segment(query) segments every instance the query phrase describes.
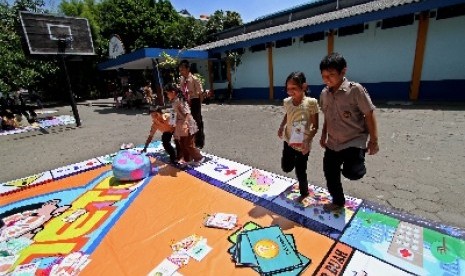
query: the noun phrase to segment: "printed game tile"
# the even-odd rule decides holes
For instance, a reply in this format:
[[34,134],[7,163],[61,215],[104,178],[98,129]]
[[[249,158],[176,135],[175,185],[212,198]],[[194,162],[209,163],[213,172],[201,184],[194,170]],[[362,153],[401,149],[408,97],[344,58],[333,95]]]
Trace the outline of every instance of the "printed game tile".
[[50,171],[40,173],[36,174],[26,177],[10,181],[0,184],[0,194],[2,194],[26,188],[26,187],[31,186],[42,183],[52,180],[52,176],[50,172]]
[[401,276],[407,276],[414,275],[384,262],[371,256],[369,256],[359,251],[355,251],[350,261],[345,269],[344,275],[379,275],[394,276],[392,275]]
[[296,183],[287,189],[272,201],[275,203],[310,219],[318,222],[337,230],[342,231],[350,220],[361,203],[361,199],[346,196],[346,203],[345,208],[337,211],[330,212],[323,210],[323,205],[331,202],[331,197],[326,189],[313,185],[309,185],[309,196],[305,198],[302,202],[298,202],[297,200],[300,195],[298,184]]
[[116,153],[108,154],[103,156],[97,157],[97,160],[103,164],[108,165],[108,164],[112,164],[113,160],[113,159],[116,155],[118,153],[114,152]]
[[346,275],[355,276],[367,276],[371,275],[382,276],[401,276],[414,275],[398,268],[371,256],[365,254],[354,249],[349,246],[342,243],[337,243],[329,253],[318,270],[314,275],[319,276],[333,275],[334,276]]
[[57,110],[36,110],[36,112],[35,110],[36,114],[51,114],[56,113],[59,111]]
[[95,168],[103,165],[97,158],[93,158],[88,160],[74,164],[56,169],[52,170],[51,171],[53,178],[57,179],[65,177],[69,175],[77,173]]
[[[162,145],[161,141],[153,141],[148,145],[146,153],[156,153],[162,151],[164,151],[163,145]],[[132,149],[131,150],[141,151],[144,147],[143,143],[139,145],[137,145]],[[175,146],[173,143],[173,147]]]
[[35,122],[33,125],[23,126],[16,128],[12,130],[0,130],[0,136],[3,135],[7,135],[21,133],[38,130],[38,129],[43,128],[47,128],[51,127],[58,126],[73,124],[75,123],[75,120],[72,116],[68,115],[61,115],[59,116],[54,116],[48,117],[44,119],[39,119],[36,124]]
[[291,178],[286,177],[273,173],[262,170],[256,169],[252,169],[231,180],[227,182],[228,184],[245,191],[253,194],[260,197],[270,200],[276,197],[293,184],[296,183],[296,180]]
[[[0,268],[0,273],[14,269],[21,265],[38,264],[37,273],[31,275],[62,275],[51,273],[56,265],[63,264],[68,259],[79,259],[79,266],[72,269],[82,269],[89,261],[88,257],[97,247],[113,225],[126,210],[151,178],[137,182],[130,182],[120,183],[112,175],[111,171],[106,171],[99,176],[84,183],[76,182],[69,183],[61,190],[52,191],[6,205],[0,207],[0,212],[4,224],[1,229],[0,242],[0,250],[3,262]],[[78,275],[73,273],[69,275]]]
[[238,176],[250,170],[252,167],[219,157],[209,154],[203,153],[205,160],[200,166],[194,168],[195,172],[196,171],[225,183]]
[[359,250],[367,253],[414,274],[423,275],[465,275],[465,241],[431,229],[395,218],[378,212],[365,206],[361,206],[348,227],[343,234],[341,241],[346,243]]

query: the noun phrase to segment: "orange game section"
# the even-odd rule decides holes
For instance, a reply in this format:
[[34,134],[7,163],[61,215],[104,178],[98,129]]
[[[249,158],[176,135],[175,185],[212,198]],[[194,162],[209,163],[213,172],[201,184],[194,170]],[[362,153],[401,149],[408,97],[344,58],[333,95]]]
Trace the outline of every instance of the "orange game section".
[[350,247],[341,243],[337,243],[333,248],[327,258],[318,271],[315,275],[321,276],[332,275],[336,276],[337,275],[342,275],[344,268],[347,264],[354,250]]
[[111,166],[109,165],[83,172],[57,180],[36,185],[32,185],[18,191],[13,192],[10,194],[0,197],[0,206],[8,204],[28,198],[56,191],[70,188],[83,186],[101,174],[106,171],[111,170]]
[[263,226],[279,224],[285,233],[294,235],[298,251],[313,261],[303,275],[311,275],[316,269],[333,244],[333,240],[307,229],[268,210],[204,182],[186,173],[165,165],[160,168],[159,174],[154,177],[110,230],[90,257],[92,261],[84,270],[81,275],[146,275],[167,257],[172,254],[171,243],[182,239],[193,234],[199,235],[207,239],[207,244],[212,247],[212,251],[202,260],[198,262],[191,258],[188,264],[177,271],[183,275],[258,275],[252,268],[239,268],[234,265],[227,250],[232,244],[226,239],[237,229],[227,230],[203,227],[203,220],[206,214],[220,212],[237,214],[240,223],[253,221]]

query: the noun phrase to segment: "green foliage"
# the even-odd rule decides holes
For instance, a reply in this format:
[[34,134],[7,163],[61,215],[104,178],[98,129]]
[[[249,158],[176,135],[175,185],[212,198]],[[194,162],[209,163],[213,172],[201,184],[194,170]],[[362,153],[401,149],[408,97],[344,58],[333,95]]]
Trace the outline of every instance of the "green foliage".
[[[96,65],[107,59],[109,38],[114,34],[118,34],[122,40],[127,52],[146,47],[187,49],[205,43],[214,39],[213,34],[242,24],[241,16],[237,12],[219,10],[212,15],[207,23],[198,20],[191,16],[184,17],[179,15],[168,0],[62,0],[57,8],[62,15],[89,19],[96,57],[86,57],[80,62],[67,62],[68,69],[74,91],[81,96],[96,94],[99,84],[99,76],[103,73],[96,71]],[[66,89],[63,73],[54,57],[46,56],[39,59],[35,56],[25,55],[23,51],[18,12],[24,10],[39,13],[47,12],[44,0],[16,0],[12,5],[10,1],[0,0],[0,92],[7,92],[16,90],[21,87],[45,91],[59,91]],[[159,66],[170,72],[174,81],[177,73],[178,58],[165,56]],[[227,54],[234,69],[240,62],[240,56]],[[203,76],[198,77],[204,82]]]
[[97,55],[101,58],[108,55],[108,44],[109,38],[104,39],[101,35],[100,18],[100,14],[99,3],[95,0],[72,0],[68,1],[64,0],[59,4],[59,9],[64,15],[74,17],[85,18],[88,20],[90,27],[95,51]]
[[242,55],[239,53],[235,51],[231,51],[226,53],[225,61],[230,63],[231,70],[235,71],[237,68],[241,63],[241,59]]
[[37,89],[44,79],[52,78],[57,71],[58,67],[54,61],[36,60],[26,56],[23,51],[21,37],[18,31],[20,27],[19,20],[19,11],[29,11],[42,12],[43,1],[28,1],[22,0],[16,2],[11,6],[4,2],[0,3],[0,21],[1,19],[0,31],[0,92],[9,92],[17,90],[22,87],[27,88],[32,88]]
[[174,9],[169,1],[165,0],[156,1],[150,0],[134,1],[136,0],[103,0],[100,4],[100,16],[101,36],[108,38],[114,34],[118,34],[121,38],[125,47],[128,52],[145,47],[172,48],[182,46],[176,41],[179,34],[179,29],[178,25],[181,18]]
[[193,74],[199,81],[200,82],[202,87],[204,87],[205,83],[205,78],[200,73],[196,73],[194,74]]
[[162,62],[159,62],[159,67],[165,69],[174,69],[176,70],[180,61],[179,59],[179,54],[182,52],[180,51],[178,55],[178,56],[174,57],[171,56],[165,52],[162,52],[161,57]]
[[215,34],[234,27],[240,26],[243,24],[242,20],[240,16],[237,12],[217,10],[210,17],[206,25],[206,33],[207,41],[205,42],[210,42],[215,40]]

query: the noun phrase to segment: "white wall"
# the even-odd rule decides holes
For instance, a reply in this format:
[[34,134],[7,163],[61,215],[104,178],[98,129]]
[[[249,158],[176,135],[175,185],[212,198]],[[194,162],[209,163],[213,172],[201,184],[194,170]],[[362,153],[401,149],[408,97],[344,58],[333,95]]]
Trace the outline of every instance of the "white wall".
[[322,84],[321,75],[319,68],[319,64],[321,60],[327,53],[327,44],[326,40],[307,43],[301,42],[299,38],[295,38],[296,42],[292,46],[280,48],[273,48],[274,83],[275,86],[284,86],[287,76],[294,71],[301,71],[305,74],[308,84],[313,85]]
[[364,33],[341,37],[335,36],[334,51],[342,54],[345,58],[348,64],[347,77],[352,80],[364,83],[393,82],[405,82],[411,80],[415,49],[416,45],[416,37],[418,26],[418,21],[411,25],[388,29],[376,28],[376,22],[369,22],[369,29],[365,29]]
[[[411,81],[418,29],[418,19],[411,25],[383,30],[373,22],[365,23],[370,26],[363,33],[342,37],[335,36],[334,51],[339,52],[344,55],[348,63],[348,70],[347,77],[352,80],[363,83],[399,82],[406,83]],[[465,79],[465,16],[440,20],[430,19],[423,67],[422,80],[428,80]],[[290,72],[299,70],[304,72],[310,85],[322,85],[319,67],[320,59],[327,54],[327,39],[320,41],[308,43],[300,42],[299,38],[296,38],[292,46],[280,48],[273,48],[274,85],[282,87],[287,76]],[[253,53],[246,49],[236,73],[232,75],[234,88],[268,87],[268,61],[267,50]]]
[[241,64],[237,68],[236,73],[232,72],[231,76],[234,88],[253,87],[269,87],[268,66],[268,51],[266,50],[253,53],[252,54],[247,48],[241,58]]
[[197,67],[198,73],[202,75],[205,81],[205,82],[203,85],[203,89],[210,89],[209,75],[208,70],[208,61],[197,61]]
[[439,20],[430,17],[423,67],[422,76],[422,80],[434,80],[457,79],[465,79],[465,16]]

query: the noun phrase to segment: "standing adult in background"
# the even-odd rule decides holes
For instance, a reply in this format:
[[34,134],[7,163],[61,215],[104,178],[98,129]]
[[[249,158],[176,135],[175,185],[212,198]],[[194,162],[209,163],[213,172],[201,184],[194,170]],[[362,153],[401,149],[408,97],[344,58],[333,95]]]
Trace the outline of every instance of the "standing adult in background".
[[143,89],[144,93],[144,98],[146,103],[150,106],[152,105],[153,92],[151,86],[151,81],[147,79],[145,85]]
[[364,87],[358,83],[349,81],[345,77],[347,69],[347,63],[343,56],[337,53],[332,53],[323,58],[320,64],[320,69],[323,81],[326,85],[320,96],[320,105],[324,115],[324,120],[320,144],[325,150],[323,161],[323,168],[328,190],[332,197],[332,202],[324,206],[325,210],[332,211],[344,208],[345,200],[341,179],[341,174],[348,179],[353,180],[361,179],[366,174],[365,159],[365,153],[372,155],[379,151],[377,125],[375,114],[375,108],[368,93]]
[[181,76],[180,79],[180,87],[183,94],[189,104],[191,110],[191,114],[196,122],[197,123],[198,131],[195,135],[195,146],[201,150],[204,146],[205,142],[204,129],[203,121],[201,112],[202,94],[202,87],[200,82],[198,78],[193,75],[190,71],[190,63],[186,60],[182,60],[179,65],[178,69]]

